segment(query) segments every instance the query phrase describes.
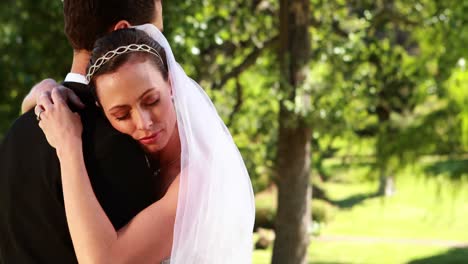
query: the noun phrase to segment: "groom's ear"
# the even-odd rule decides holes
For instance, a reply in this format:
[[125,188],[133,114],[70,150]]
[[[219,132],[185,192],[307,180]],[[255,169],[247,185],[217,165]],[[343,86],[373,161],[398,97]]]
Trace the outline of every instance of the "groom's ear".
[[112,31],[118,30],[121,29],[130,28],[131,26],[131,25],[128,21],[124,20],[121,20],[117,22],[111,30]]

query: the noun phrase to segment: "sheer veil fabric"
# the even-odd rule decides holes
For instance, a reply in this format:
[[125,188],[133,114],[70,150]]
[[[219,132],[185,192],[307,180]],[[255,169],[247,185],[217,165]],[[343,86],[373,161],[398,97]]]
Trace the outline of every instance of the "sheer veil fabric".
[[194,81],[187,76],[182,68],[176,61],[169,44],[163,34],[154,26],[149,23],[136,28],[144,31],[159,43],[165,49],[173,92],[181,144],[181,172],[177,212],[174,230],[174,237],[170,264],[221,264],[236,264],[251,263],[253,246],[252,241],[252,236],[255,214],[254,196],[250,179],[241,155],[224,123],[218,114],[213,104],[202,88]]

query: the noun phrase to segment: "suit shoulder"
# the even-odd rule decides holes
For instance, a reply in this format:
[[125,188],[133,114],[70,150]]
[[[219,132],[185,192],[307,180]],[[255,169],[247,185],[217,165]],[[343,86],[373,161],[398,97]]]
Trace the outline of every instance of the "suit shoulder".
[[5,134],[4,141],[14,138],[20,138],[25,141],[31,140],[37,140],[38,137],[44,139],[45,139],[43,133],[38,124],[35,113],[31,110],[20,116],[15,120],[13,122],[10,127]]
[[38,122],[35,115],[34,110],[31,110],[21,115],[13,121],[12,125],[11,125],[9,130],[14,130],[21,129],[25,128],[38,127]]

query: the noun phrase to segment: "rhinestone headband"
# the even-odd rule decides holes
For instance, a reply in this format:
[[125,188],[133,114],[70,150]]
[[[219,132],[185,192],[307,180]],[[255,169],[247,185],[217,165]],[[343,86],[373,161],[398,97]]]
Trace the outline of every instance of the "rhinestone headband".
[[142,51],[145,52],[150,53],[158,57],[160,61],[164,64],[162,59],[159,53],[153,48],[145,44],[132,44],[125,46],[121,46],[113,50],[109,51],[95,61],[95,63],[90,67],[86,76],[87,81],[90,82],[92,77],[96,71],[98,71],[100,67],[116,56],[121,55],[126,53]]

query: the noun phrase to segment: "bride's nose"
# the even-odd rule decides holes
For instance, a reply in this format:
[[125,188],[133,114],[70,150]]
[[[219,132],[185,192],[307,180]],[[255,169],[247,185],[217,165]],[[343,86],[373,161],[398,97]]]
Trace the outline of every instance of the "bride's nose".
[[152,128],[153,122],[151,118],[151,113],[150,115],[149,111],[139,110],[136,114],[136,121],[135,119],[137,129],[142,130],[148,130]]

